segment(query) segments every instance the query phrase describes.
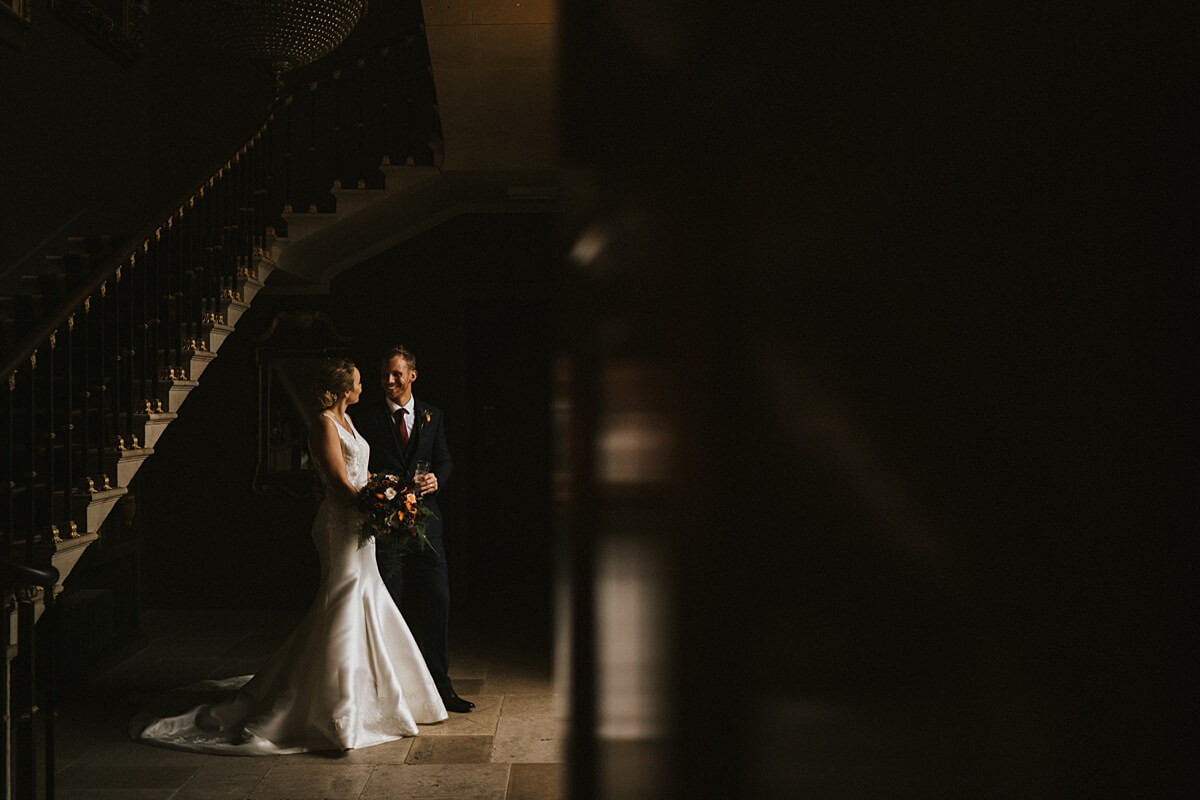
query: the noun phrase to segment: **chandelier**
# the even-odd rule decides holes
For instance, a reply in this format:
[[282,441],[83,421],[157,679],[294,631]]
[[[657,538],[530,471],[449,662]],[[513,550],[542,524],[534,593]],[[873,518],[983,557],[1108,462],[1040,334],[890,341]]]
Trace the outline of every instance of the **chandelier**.
[[287,71],[319,59],[333,50],[348,36],[366,10],[368,0],[207,0],[197,6],[225,48],[269,64],[278,79]]

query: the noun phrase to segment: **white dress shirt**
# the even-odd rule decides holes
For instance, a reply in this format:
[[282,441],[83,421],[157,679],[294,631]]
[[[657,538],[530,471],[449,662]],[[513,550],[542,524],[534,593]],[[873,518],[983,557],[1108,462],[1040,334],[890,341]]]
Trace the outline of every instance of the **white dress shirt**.
[[404,422],[406,433],[410,439],[413,428],[415,409],[415,399],[411,394],[408,401],[403,407],[390,400],[390,398],[385,398],[391,414],[394,420],[396,411],[402,407],[407,411],[404,415]]

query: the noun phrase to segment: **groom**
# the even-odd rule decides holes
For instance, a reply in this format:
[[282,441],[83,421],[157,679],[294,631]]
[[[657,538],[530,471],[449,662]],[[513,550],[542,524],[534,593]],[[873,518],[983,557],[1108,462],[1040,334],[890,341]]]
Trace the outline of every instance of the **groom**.
[[403,346],[393,346],[383,357],[381,363],[381,385],[385,394],[383,402],[357,404],[352,415],[355,425],[370,445],[369,470],[412,478],[417,461],[430,462],[430,472],[414,482],[425,504],[437,516],[428,519],[425,532],[433,549],[424,549],[405,555],[403,567],[386,578],[386,585],[397,606],[401,605],[405,578],[412,581],[417,591],[419,603],[417,618],[421,647],[426,663],[447,710],[460,713],[469,712],[475,704],[459,697],[453,689],[448,673],[449,586],[441,517],[436,497],[441,484],[449,477],[453,464],[446,442],[442,410],[413,398],[412,385],[417,378],[416,357]]

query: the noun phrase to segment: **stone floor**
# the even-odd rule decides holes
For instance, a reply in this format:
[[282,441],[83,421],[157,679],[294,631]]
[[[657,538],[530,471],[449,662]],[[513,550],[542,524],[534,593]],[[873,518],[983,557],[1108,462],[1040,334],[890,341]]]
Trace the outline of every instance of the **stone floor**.
[[236,612],[153,612],[146,620],[147,646],[105,672],[73,683],[61,692],[56,768],[58,800],[365,800],[453,798],[457,800],[546,800],[562,797],[562,708],[551,683],[549,648],[535,639],[527,642],[506,633],[472,634],[452,643],[451,671],[458,694],[476,702],[477,708],[436,725],[422,726],[418,736],[338,755],[324,754],[244,758],[195,754],[137,744],[128,738],[126,726],[138,707],[154,694],[201,679],[252,673],[297,621],[292,615]]

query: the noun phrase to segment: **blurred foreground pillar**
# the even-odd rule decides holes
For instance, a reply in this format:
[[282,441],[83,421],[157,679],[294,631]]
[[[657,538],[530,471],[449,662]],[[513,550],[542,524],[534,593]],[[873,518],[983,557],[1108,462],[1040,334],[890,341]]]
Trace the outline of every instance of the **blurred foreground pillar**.
[[732,3],[565,2],[561,19],[561,92],[571,220],[560,390],[564,427],[563,516],[571,602],[571,798],[1105,797],[1134,776],[1121,766],[1129,733],[1153,728],[1134,698],[1150,677],[1140,669],[1138,614],[1154,599],[1143,582],[1163,531],[1135,500],[1151,481],[1143,467],[1152,424],[1141,411],[1129,289],[1138,278],[1112,202],[1122,193],[1123,119],[1134,98],[1118,5],[1034,4],[1004,11],[922,5],[808,10],[801,26]]

